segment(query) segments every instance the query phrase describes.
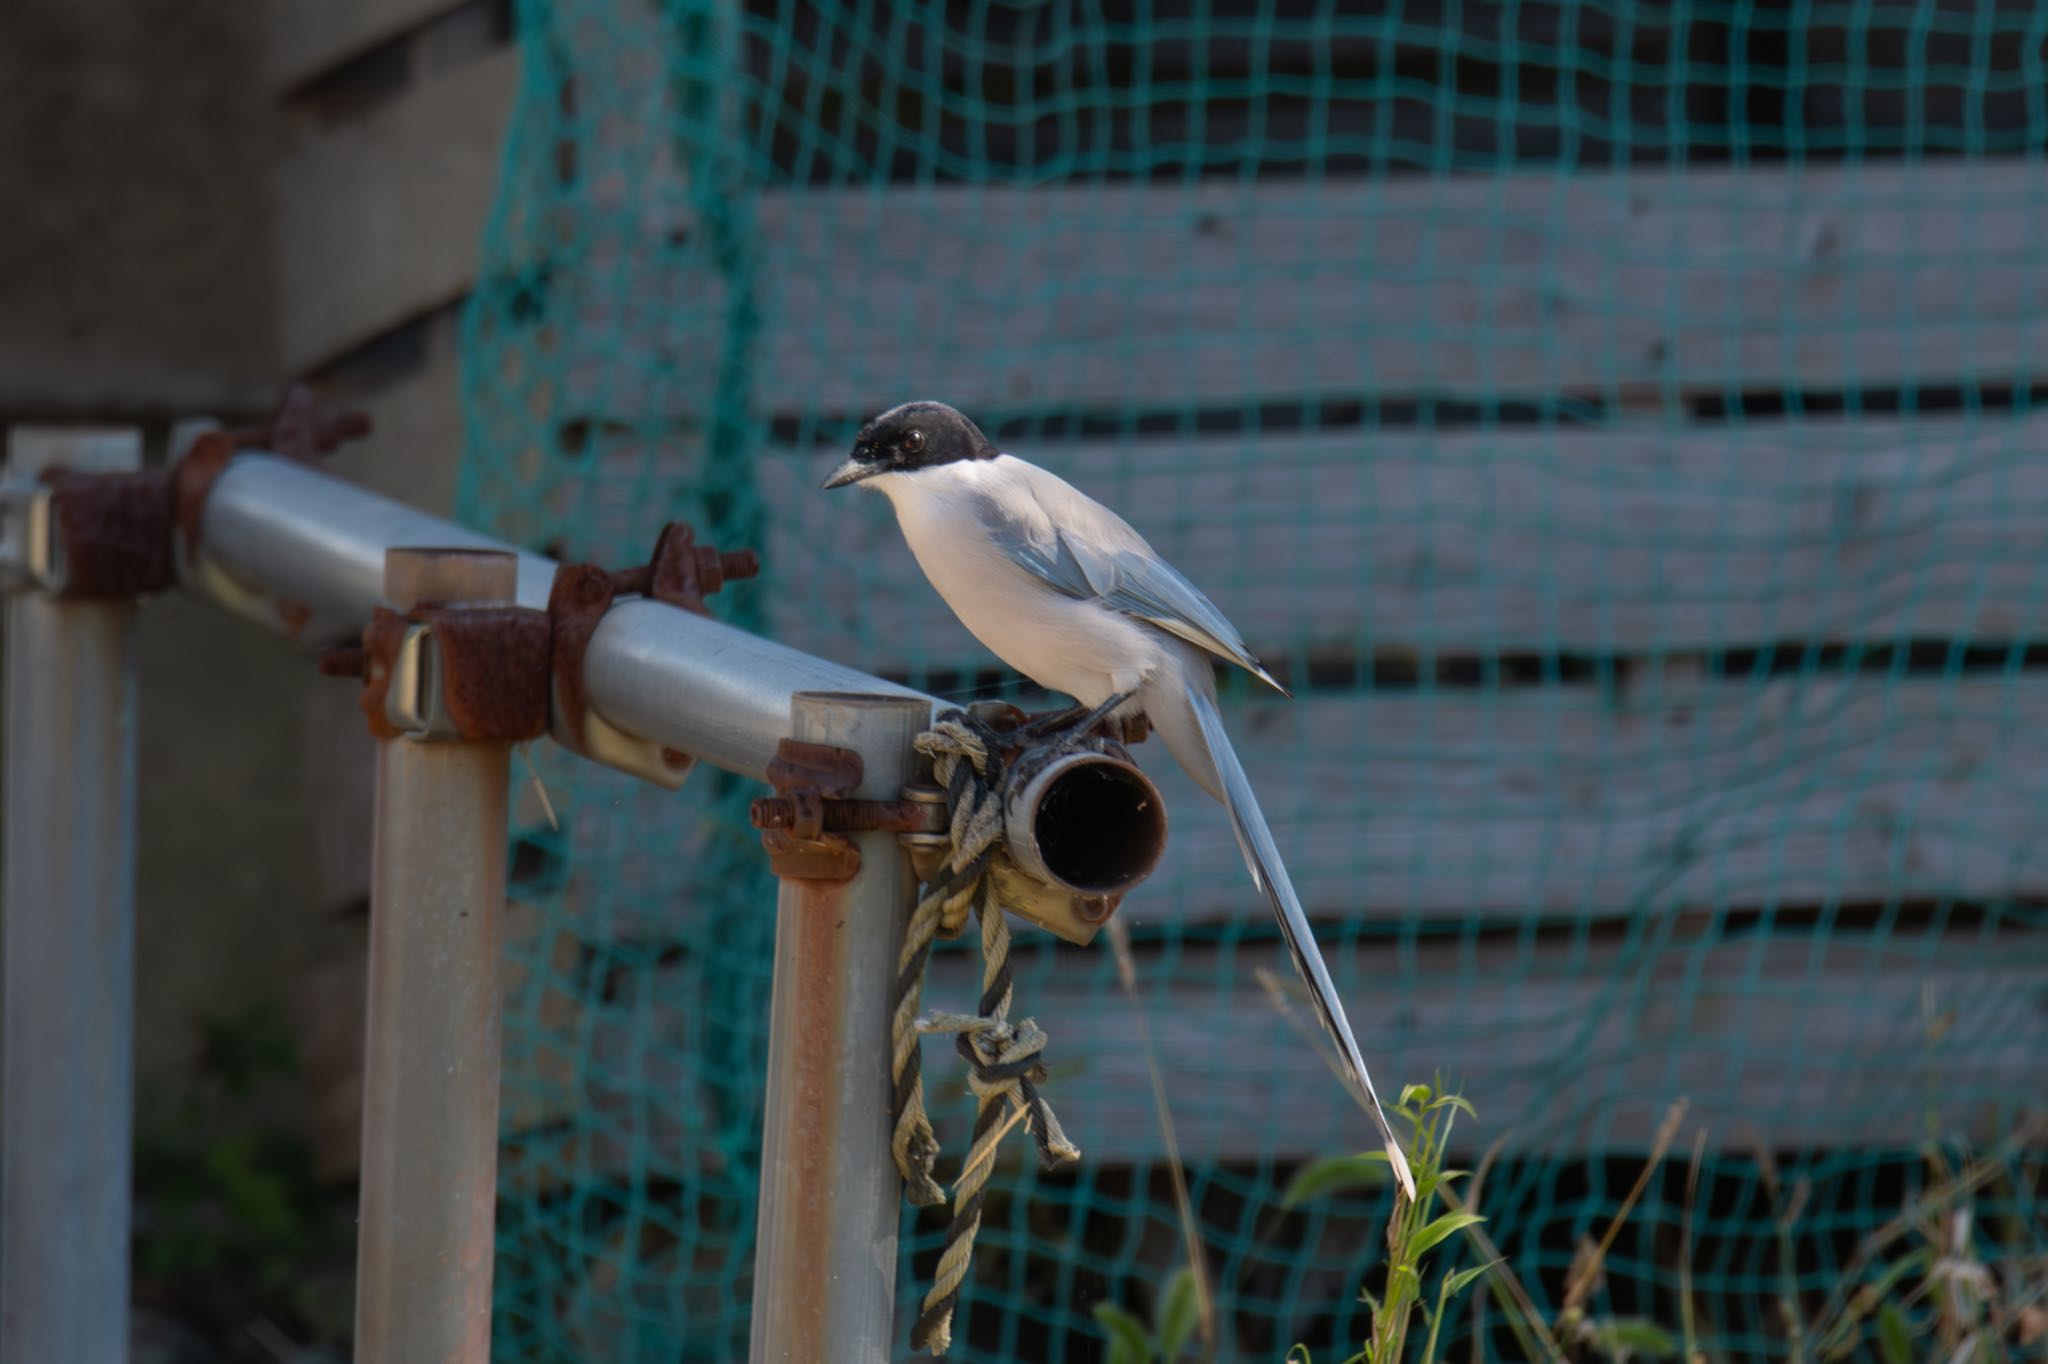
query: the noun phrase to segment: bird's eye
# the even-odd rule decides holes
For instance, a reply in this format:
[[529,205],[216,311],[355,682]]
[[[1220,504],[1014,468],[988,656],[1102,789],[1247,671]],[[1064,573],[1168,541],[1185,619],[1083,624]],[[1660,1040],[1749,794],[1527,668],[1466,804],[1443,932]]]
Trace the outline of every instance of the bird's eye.
[[914,455],[920,453],[925,447],[925,437],[923,431],[913,429],[906,434],[901,443],[903,449],[906,453]]

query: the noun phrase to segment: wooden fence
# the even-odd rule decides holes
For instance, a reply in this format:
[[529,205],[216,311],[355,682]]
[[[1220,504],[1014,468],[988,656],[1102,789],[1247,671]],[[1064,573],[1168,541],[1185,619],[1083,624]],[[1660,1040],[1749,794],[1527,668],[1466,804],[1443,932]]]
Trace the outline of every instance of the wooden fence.
[[[1375,937],[1339,956],[1370,1051],[1421,1058],[1526,1115],[1531,1147],[1640,1146],[1677,1093],[1726,1141],[1744,1127],[1773,1147],[1915,1139],[1922,1082],[2036,1091],[2048,1037],[2036,943],[1965,928],[1744,943],[1714,936],[1730,913],[1881,915],[2048,899],[2048,673],[2024,647],[2048,634],[2048,424],[2016,403],[2048,368],[2048,163],[2026,154],[1798,163],[1763,147],[1750,165],[1631,165],[1668,144],[1611,127],[1598,148],[1504,175],[1396,175],[1401,157],[1322,178],[1017,188],[893,182],[822,189],[780,125],[767,130],[788,183],[754,202],[748,266],[759,304],[749,408],[775,433],[928,395],[1001,415],[1273,410],[1478,411],[1483,421],[1049,439],[1029,452],[1119,507],[1212,593],[1283,676],[1386,669],[1485,677],[1530,654],[1578,660],[1526,684],[1234,702],[1232,722],[1305,898],[1318,918],[1416,926],[1409,948]],[[300,151],[281,181],[311,252],[285,281],[283,336],[297,366],[333,366],[470,290],[520,53],[506,46],[439,74]],[[590,189],[654,205],[640,225],[559,262],[557,423],[608,430],[589,477],[631,489],[692,476],[718,338],[676,320],[722,306],[726,281],[675,271],[673,245],[696,229],[658,158],[635,184]],[[985,667],[875,508],[819,507],[812,496],[824,449],[777,444],[757,465],[777,637],[885,672]],[[1250,980],[1243,947],[1181,948],[1150,1015],[1170,1036],[1169,1081],[1206,1095],[1181,1137],[1200,1156],[1311,1155],[1356,1138],[1356,1116]],[[1087,1080],[1065,1123],[1102,1160],[1157,1156],[1145,1085],[1122,1044],[1133,1023],[1104,966],[1065,957],[1021,982]],[[1917,107],[1835,96],[1802,126],[1815,147],[2016,152],[2012,101],[1998,82],[1938,87]],[[1218,925],[1260,915],[1217,810],[1169,777],[1179,897],[1128,904],[1139,922]],[[445,2],[388,0],[294,32],[275,75],[283,84],[429,28]],[[1680,62],[1691,43],[1761,42],[1601,24],[1568,59],[1621,89],[1626,56]],[[1395,28],[1351,35],[1324,55],[1367,71],[1393,51],[1429,50],[1436,18],[1408,6]],[[1740,676],[1727,660],[1816,650],[1899,660],[1888,672]],[[610,1066],[601,1077],[554,1072],[525,1121],[541,1129],[631,1084]],[[586,1038],[662,1020],[643,1057],[687,1043],[687,1018],[563,999]],[[1932,1000],[1977,1048],[1963,1070],[1907,1068]],[[1981,15],[1991,66],[2017,60],[2015,10]],[[845,27],[800,8],[789,31],[829,58]],[[1908,662],[1968,650],[1991,663],[1960,678]],[[1482,156],[1501,132],[1451,129],[1451,152]],[[1857,411],[1825,420],[1786,414],[1848,395]],[[1260,1106],[1291,1094],[1281,1147]],[[901,59],[941,69],[948,57],[914,41]],[[1521,6],[1515,24],[1556,23],[1560,7]]]

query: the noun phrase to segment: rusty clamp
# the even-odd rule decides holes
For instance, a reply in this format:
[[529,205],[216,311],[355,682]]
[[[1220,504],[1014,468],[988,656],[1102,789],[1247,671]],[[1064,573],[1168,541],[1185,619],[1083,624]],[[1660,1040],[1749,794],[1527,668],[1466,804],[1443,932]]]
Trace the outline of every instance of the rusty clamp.
[[7,564],[9,590],[38,590],[63,599],[132,599],[172,585],[170,484],[163,471],[79,472],[61,468],[45,469],[36,481],[12,481],[0,490],[0,560]]
[[693,528],[676,521],[663,529],[649,564],[617,572],[586,564],[564,565],[557,572],[546,611],[506,603],[471,605],[421,603],[404,612],[380,606],[359,643],[324,650],[319,667],[328,674],[363,678],[362,708],[376,737],[444,738],[476,742],[523,742],[551,733],[570,750],[672,789],[687,777],[694,759],[617,731],[589,708],[581,680],[590,637],[618,594],[639,594],[702,613],[705,595],[759,570],[753,551],[723,552],[695,544]]
[[378,607],[359,644],[328,648],[318,658],[322,674],[359,677],[364,683],[359,703],[373,735],[381,740],[402,737],[482,743],[515,743],[536,739],[548,731],[547,687],[550,628],[546,612],[508,605],[452,606],[424,603],[405,612]]
[[778,795],[754,800],[750,812],[776,876],[794,879],[847,881],[860,869],[860,852],[848,834],[873,831],[896,832],[911,851],[914,868],[921,880],[935,874],[950,844],[944,792],[934,785],[916,784],[906,787],[900,800],[857,799],[850,795],[863,780],[864,765],[859,752],[827,745],[784,738],[766,775]]
[[[749,813],[776,876],[790,879],[848,881],[862,866],[859,847],[849,835],[862,832],[894,832],[909,855],[916,878],[927,886],[940,872],[952,847],[946,792],[930,780],[908,783],[895,801],[851,797],[863,779],[864,767],[857,751],[784,738],[766,774],[777,795],[754,800]],[[1122,893],[1086,895],[1037,879],[1001,858],[991,868],[997,894],[1007,910],[1073,944],[1087,945],[1121,905]],[[1034,718],[1006,702],[983,702],[967,707],[970,715],[1003,734]],[[1138,715],[1125,722],[1105,723],[1098,731],[1125,758],[1121,744],[1141,742],[1150,732],[1145,718]],[[1017,748],[999,754],[1006,766],[1017,758]]]
[[50,467],[35,482],[19,481],[0,487],[0,567],[8,590],[41,590],[65,599],[126,599],[151,594],[174,585],[177,573],[177,544],[182,541],[188,566],[195,565],[206,496],[220,470],[235,453],[260,447],[309,462],[370,429],[366,417],[352,413],[331,414],[320,408],[307,387],[290,385],[269,422],[252,427],[207,430],[170,467],[132,472],[85,472]]
[[614,571],[590,564],[563,565],[556,571],[547,612],[552,625],[551,700],[555,739],[569,750],[669,789],[680,788],[696,764],[692,756],[618,730],[589,706],[584,681],[584,662],[590,640],[615,599],[622,595],[642,596],[700,614],[708,614],[705,599],[730,581],[751,578],[759,572],[759,556],[751,549],[727,551],[696,544],[693,527],[678,521],[664,526],[647,565]]

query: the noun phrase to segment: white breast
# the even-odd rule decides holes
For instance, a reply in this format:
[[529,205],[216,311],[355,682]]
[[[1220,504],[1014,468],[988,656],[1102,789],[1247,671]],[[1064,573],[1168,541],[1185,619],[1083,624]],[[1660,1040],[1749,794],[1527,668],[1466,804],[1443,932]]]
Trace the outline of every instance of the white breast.
[[1010,559],[990,538],[973,506],[989,479],[1003,476],[1008,457],[873,478],[870,483],[890,498],[907,543],[929,581],[968,630],[1004,662],[1047,689],[1067,694],[1090,707],[1114,694],[1136,690],[1163,662],[1161,642],[1155,631],[1092,600],[1080,600],[1061,593]]

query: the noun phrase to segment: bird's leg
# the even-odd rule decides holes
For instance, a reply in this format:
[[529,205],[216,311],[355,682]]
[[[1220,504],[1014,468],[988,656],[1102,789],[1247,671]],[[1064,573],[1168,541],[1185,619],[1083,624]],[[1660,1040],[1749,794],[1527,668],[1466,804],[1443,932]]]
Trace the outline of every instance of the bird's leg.
[[1089,734],[1110,715],[1132,697],[1133,691],[1113,695],[1090,711],[1078,706],[1040,717],[1016,731],[1016,735],[1022,742],[1031,743],[1055,736],[1060,743],[1070,743]]

